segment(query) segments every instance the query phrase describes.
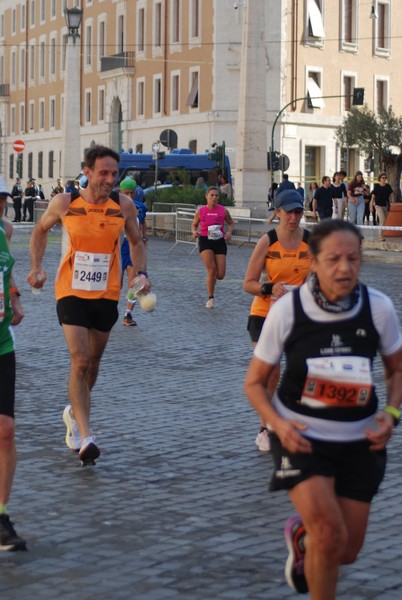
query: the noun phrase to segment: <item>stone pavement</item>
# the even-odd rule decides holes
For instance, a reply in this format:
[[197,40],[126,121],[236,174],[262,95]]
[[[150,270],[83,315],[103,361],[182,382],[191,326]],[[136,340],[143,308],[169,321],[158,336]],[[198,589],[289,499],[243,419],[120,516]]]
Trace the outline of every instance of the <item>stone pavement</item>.
[[[17,434],[19,461],[9,510],[19,533],[27,539],[29,552],[0,555],[0,599],[61,600],[123,599],[146,600],[278,600],[297,597],[285,584],[283,573],[286,554],[282,533],[284,520],[293,512],[285,494],[268,494],[267,485],[272,465],[271,456],[259,453],[253,445],[259,421],[245,400],[241,385],[252,351],[245,325],[251,300],[242,290],[242,279],[252,248],[229,247],[227,277],[217,285],[216,309],[206,311],[205,272],[197,252],[190,256],[188,246],[178,246],[170,253],[172,240],[150,239],[149,270],[158,299],[157,311],[146,314],[135,308],[136,328],[123,328],[120,320],[113,330],[93,395],[92,424],[103,453],[95,467],[81,468],[77,456],[65,447],[62,410],[67,402],[68,353],[56,318],[52,284],[60,253],[60,235],[57,229],[51,234],[44,264],[50,280],[40,296],[33,296],[25,279],[28,269],[29,227],[19,226],[14,237],[15,272],[27,316],[16,330],[18,346]],[[374,502],[366,543],[357,564],[343,569],[338,597],[350,600],[374,599],[399,600],[402,594],[401,551],[398,535],[402,528],[402,468],[400,459],[401,427],[390,444],[388,472],[382,490]],[[383,251],[380,265],[367,260],[362,279],[390,293],[402,318],[402,282],[399,265],[387,264]],[[382,372],[378,363],[376,377]]]

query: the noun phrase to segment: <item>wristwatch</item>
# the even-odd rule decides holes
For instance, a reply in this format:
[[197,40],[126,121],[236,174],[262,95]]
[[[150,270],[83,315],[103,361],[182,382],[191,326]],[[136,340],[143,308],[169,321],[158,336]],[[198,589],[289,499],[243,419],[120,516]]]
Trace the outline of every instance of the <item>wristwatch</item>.
[[384,412],[390,413],[393,418],[395,427],[400,423],[401,413],[401,411],[393,406],[388,405],[384,408]]

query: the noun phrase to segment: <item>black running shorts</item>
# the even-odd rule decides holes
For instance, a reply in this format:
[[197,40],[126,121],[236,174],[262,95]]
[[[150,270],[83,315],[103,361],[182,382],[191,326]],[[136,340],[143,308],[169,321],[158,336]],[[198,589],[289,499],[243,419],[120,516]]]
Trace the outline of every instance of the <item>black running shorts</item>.
[[377,492],[385,473],[386,461],[386,450],[374,451],[369,449],[370,442],[365,440],[350,442],[329,442],[309,439],[313,446],[312,454],[298,453],[291,453],[283,448],[278,436],[270,431],[271,448],[274,460],[274,470],[270,485],[270,491],[285,490],[291,489],[301,482],[315,475],[335,478],[335,495],[363,502],[369,503]]
[[102,332],[109,332],[118,319],[117,301],[106,299],[87,300],[72,296],[67,296],[57,301],[57,312],[60,325],[71,325],[80,326],[89,329],[93,328]]
[[223,237],[217,240],[211,240],[206,236],[199,236],[198,240],[199,250],[199,254],[205,250],[212,250],[216,254],[220,254],[227,255],[227,245],[225,240]]
[[254,315],[250,315],[248,318],[247,329],[249,333],[252,342],[254,343],[258,342],[265,320],[265,317],[258,316]]
[[15,391],[16,367],[15,352],[0,355],[0,369],[1,379],[0,402],[0,414],[14,418]]

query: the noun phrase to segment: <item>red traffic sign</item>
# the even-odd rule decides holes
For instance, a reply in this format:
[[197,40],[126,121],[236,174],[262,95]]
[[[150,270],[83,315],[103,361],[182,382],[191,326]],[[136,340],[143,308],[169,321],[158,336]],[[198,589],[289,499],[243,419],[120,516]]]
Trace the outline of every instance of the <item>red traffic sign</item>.
[[22,139],[18,139],[14,141],[13,148],[16,152],[23,152],[23,151],[25,148],[25,143]]

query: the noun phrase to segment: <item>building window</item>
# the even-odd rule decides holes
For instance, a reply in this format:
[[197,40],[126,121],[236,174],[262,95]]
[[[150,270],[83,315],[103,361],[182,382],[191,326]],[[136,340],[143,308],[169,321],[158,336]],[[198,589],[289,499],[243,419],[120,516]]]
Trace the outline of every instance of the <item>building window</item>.
[[91,123],[92,109],[92,96],[91,91],[86,91],[85,98],[85,122],[87,123]]
[[29,105],[29,130],[34,130],[34,126],[35,122],[34,120],[35,116],[35,105],[33,101],[31,101]]
[[197,140],[195,139],[191,140],[190,139],[188,146],[192,153],[197,154]]
[[38,178],[43,178],[43,151],[39,151],[38,154]]
[[356,85],[356,77],[352,75],[344,75],[343,78],[343,93],[342,91],[343,97],[343,111],[350,111],[352,107],[352,101],[353,91]]
[[35,50],[36,46],[34,41],[30,46],[29,72],[30,82],[34,82],[35,78]]
[[145,9],[143,8],[138,9],[137,28],[137,52],[144,52],[145,46]]
[[106,46],[106,26],[105,21],[100,21],[99,24],[99,36],[98,34],[99,41],[98,45],[99,49],[99,58],[104,57],[106,54],[105,50]]
[[20,121],[19,126],[20,132],[23,133],[25,132],[25,104],[23,103],[21,104],[20,105],[20,113],[19,117]]
[[30,152],[28,154],[28,178],[32,178],[33,176],[33,154],[34,153]]
[[200,35],[200,0],[190,0],[191,4],[190,5],[190,38],[198,38]]
[[161,2],[154,3],[154,27],[153,46],[156,48],[160,48],[162,44],[162,6]]
[[318,146],[310,146],[306,145],[304,152],[305,174],[305,178],[310,181],[321,181],[322,174],[320,157],[321,153],[320,150],[322,149]]
[[51,0],[51,18],[55,18],[56,16],[56,0]]
[[24,168],[24,155],[22,152],[18,154],[18,155],[16,167],[17,175],[21,178],[23,178]]
[[307,17],[307,43],[317,43],[322,44],[325,36],[324,28],[323,13],[323,0],[307,0],[307,9],[306,13]]
[[27,48],[23,47],[20,50],[20,84],[24,85],[25,84],[26,76],[26,49]]
[[35,0],[31,0],[30,7],[30,24],[32,28],[35,24]]
[[40,19],[41,23],[44,23],[46,19],[46,0],[40,0]]
[[104,122],[105,110],[105,91],[102,87],[100,90],[99,88],[98,99],[98,121]]
[[14,36],[16,33],[16,8],[12,9],[11,22],[11,32]]
[[191,71],[190,76],[191,86],[189,95],[186,104],[188,106],[191,108],[199,108],[199,75],[198,71]]
[[85,30],[85,66],[87,67],[91,67],[92,65],[92,26],[88,24]]
[[9,177],[10,179],[14,179],[14,156],[15,155],[11,154],[9,156]]
[[54,151],[49,151],[48,156],[48,175],[49,179],[53,179],[54,175],[54,164],[55,160],[54,157]]
[[358,21],[358,11],[357,0],[342,0],[341,7],[342,14],[341,17],[342,26],[341,33],[341,46],[343,50],[357,50]]
[[41,42],[40,45],[39,67],[39,74],[41,78],[45,78],[45,42]]
[[172,26],[171,35],[172,43],[180,43],[180,31],[181,25],[180,18],[181,14],[180,5],[180,0],[172,0],[171,5],[171,20]]
[[325,104],[324,102],[322,88],[322,75],[321,71],[317,71],[309,70],[307,73],[307,104],[308,108],[312,109],[317,108],[324,108]]
[[53,36],[50,41],[50,74],[51,76],[55,76],[56,72],[56,40]]
[[378,0],[377,5],[378,18],[373,20],[375,29],[375,54],[382,56],[389,56],[391,45],[391,36],[390,7],[389,0]]
[[172,74],[171,85],[171,111],[174,112],[179,111],[180,88],[180,78],[179,74]]
[[142,153],[143,151],[143,144],[141,143],[137,144],[136,144],[135,148],[135,152],[138,153]]
[[379,113],[383,110],[388,108],[388,81],[383,79],[376,79],[375,84],[375,104],[376,112]]
[[11,108],[10,121],[10,129],[11,133],[15,133],[15,129],[16,111],[15,105],[14,104]]
[[145,100],[145,84],[144,80],[138,80],[137,83],[137,116],[144,116]]
[[125,39],[124,30],[125,16],[123,15],[119,15],[117,23],[117,53],[121,53],[125,51]]
[[21,7],[21,21],[20,28],[21,26],[21,31],[25,31],[26,27],[26,8],[25,4],[22,4]]
[[39,129],[44,129],[45,117],[45,107],[44,100],[40,100],[39,103]]
[[11,85],[14,86],[16,85],[16,54],[15,50],[11,50],[10,61],[10,72],[11,70],[10,77]]
[[66,63],[66,56],[68,40],[68,34],[64,34],[62,37],[61,59],[61,71],[63,72],[65,71]]
[[56,110],[56,101],[54,97],[50,98],[49,111],[49,124],[50,128],[55,128],[55,122],[56,114],[55,116]]
[[160,76],[156,76],[154,79],[154,100],[153,105],[154,111],[154,115],[159,115],[161,114],[162,106],[162,81]]

